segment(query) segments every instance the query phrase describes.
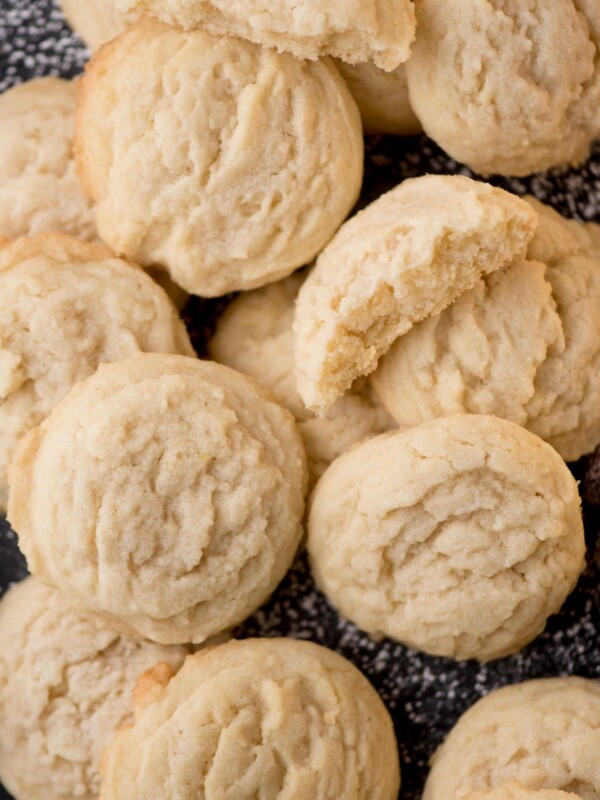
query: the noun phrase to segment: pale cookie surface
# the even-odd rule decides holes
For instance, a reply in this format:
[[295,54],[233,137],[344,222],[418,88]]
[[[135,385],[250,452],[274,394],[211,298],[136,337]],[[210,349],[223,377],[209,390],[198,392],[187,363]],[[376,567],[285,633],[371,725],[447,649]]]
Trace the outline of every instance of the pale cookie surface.
[[362,184],[363,142],[359,112],[345,84],[331,61],[307,62],[234,38],[217,38],[201,30],[188,33],[150,20],[140,23],[101,50],[91,61],[82,84],[77,129],[78,167],[87,191],[97,202],[97,223],[101,237],[118,253],[125,254],[144,265],[159,264],[167,268],[175,282],[195,295],[216,296],[235,290],[254,288],[284,277],[310,261],[326,245],[353,206]]
[[289,52],[298,58],[317,59],[323,56],[335,56],[350,63],[372,61],[381,69],[392,70],[409,57],[411,44],[415,34],[415,14],[412,0],[329,0],[325,3],[320,0],[165,0],[117,0],[117,6],[122,10],[148,11],[164,21],[187,29],[201,27],[216,35],[233,35],[282,52]]
[[292,417],[250,379],[223,366],[175,355],[147,354],[101,367],[94,376],[75,387],[45,422],[25,437],[12,463],[8,515],[33,573],[62,589],[73,603],[99,616],[116,629],[164,643],[202,642],[242,621],[271,594],[291,564],[300,540],[306,475],[305,455]]
[[600,40],[600,7],[595,0],[491,0],[485,3],[478,0],[417,0],[418,36],[407,69],[412,104],[427,133],[452,156],[482,174],[525,175],[559,165],[580,163],[588,156],[591,143],[600,133],[600,69],[598,59]]
[[97,800],[100,786],[99,768],[102,750],[112,739],[118,727],[131,721],[133,714],[133,690],[139,675],[160,662],[166,662],[175,670],[181,666],[188,651],[178,646],[167,647],[123,637],[105,627],[82,616],[68,605],[57,590],[47,587],[33,577],[11,588],[0,604],[0,779],[16,800]]
[[277,400],[295,416],[307,452],[311,481],[315,482],[333,460],[358,442],[396,426],[394,421],[374,398],[368,386],[357,383],[349,393],[335,403],[321,418],[306,409],[297,391],[295,380],[292,330],[295,300],[305,276],[298,273],[282,281],[240,296],[229,306],[218,322],[216,332],[209,345],[209,351],[215,360],[250,376],[269,389]]
[[528,200],[539,216],[538,230],[528,249],[528,260],[481,279],[475,287],[438,315],[421,322],[391,347],[370,379],[380,399],[402,427],[414,425],[432,418],[459,412],[493,414],[525,426],[555,447],[565,460],[576,460],[600,444],[600,226],[569,221],[535,200]]
[[9,238],[57,230],[88,240],[97,238],[92,204],[85,195],[76,172],[73,150],[73,139],[75,123],[76,89],[73,82],[52,77],[44,77],[21,84],[0,95],[0,235]]
[[288,800],[396,800],[400,783],[397,748],[391,720],[379,696],[354,665],[338,654],[315,644],[287,639],[250,639],[231,643],[188,658],[179,673],[167,683],[168,674],[158,672],[153,685],[151,674],[136,695],[136,717],[134,725],[121,731],[107,751],[102,772],[101,800],[226,800]]
[[115,8],[115,0],[59,0],[60,6],[69,24],[81,37],[90,50],[96,50],[119,35],[138,18],[138,14],[122,14],[117,12]]
[[299,391],[306,405],[313,410],[324,410],[349,388],[353,380],[374,370],[380,357],[417,322],[443,309],[476,283],[482,274],[492,272],[523,256],[536,228],[537,215],[524,201],[498,188],[460,176],[425,176],[403,182],[347,222],[323,252],[299,294],[294,325],[296,374]]
[[401,65],[391,72],[385,72],[371,63],[353,65],[337,60],[336,65],[347,85],[360,111],[365,132],[372,134],[411,135],[421,132],[422,127],[411,106],[405,65]]
[[510,781],[517,781],[532,789],[552,789],[574,793],[582,800],[597,800],[600,794],[600,682],[576,677],[533,680],[494,691],[475,704],[463,715],[432,759],[432,769],[425,787],[424,800],[446,800],[450,797],[459,800],[475,790],[489,789]]
[[137,266],[118,259],[104,246],[83,242],[62,234],[42,234],[0,246],[0,510],[7,507],[7,467],[17,443],[27,431],[39,424],[76,383],[91,375],[101,363],[116,361],[141,351],[194,354],[186,330],[165,293]]
[[530,789],[517,782],[513,782],[501,784],[492,789],[487,789],[473,792],[468,794],[464,800],[580,800],[576,794],[555,789]]
[[317,485],[311,501],[308,544],[315,580],[342,613],[373,636],[386,636],[435,655],[485,661],[516,652],[542,631],[549,616],[558,611],[584,568],[585,545],[577,484],[561,458],[551,447],[519,426],[493,417],[458,415],[444,418],[401,432],[384,434],[357,447],[334,462]]

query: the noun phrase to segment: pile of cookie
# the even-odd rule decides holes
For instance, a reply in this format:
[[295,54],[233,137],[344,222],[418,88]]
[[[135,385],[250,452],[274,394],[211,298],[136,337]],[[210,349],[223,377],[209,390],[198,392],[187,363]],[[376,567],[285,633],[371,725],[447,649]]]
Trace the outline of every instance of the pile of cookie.
[[[370,682],[341,655],[313,643],[286,639],[227,641],[233,629],[269,599],[305,540],[316,581],[339,612],[375,638],[387,637],[434,655],[485,662],[517,652],[536,637],[574,588],[586,562],[578,485],[566,465],[600,445],[600,226],[566,220],[549,207],[461,175],[409,179],[348,219],[363,184],[363,130],[402,134],[424,129],[448,151],[480,172],[519,175],[583,160],[600,131],[600,9],[590,2],[411,0],[115,0],[62,0],[66,13],[96,52],[77,83],[47,77],[10,89],[0,99],[0,510],[6,510],[33,576],[11,589],[0,604],[0,778],[17,800],[73,798],[112,800],[396,800],[400,786],[399,752],[391,719]],[[467,711],[433,759],[424,800],[590,800],[600,793],[600,685],[569,677],[531,681],[494,692]],[[239,292],[220,319],[209,345],[211,360],[198,360],[178,312],[189,293],[208,298]]]

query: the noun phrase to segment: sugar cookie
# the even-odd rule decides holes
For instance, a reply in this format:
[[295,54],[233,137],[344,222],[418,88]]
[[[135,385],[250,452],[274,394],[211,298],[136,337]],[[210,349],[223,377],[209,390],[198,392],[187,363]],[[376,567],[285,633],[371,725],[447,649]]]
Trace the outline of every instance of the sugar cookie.
[[0,236],[10,238],[57,230],[88,240],[97,238],[92,205],[85,195],[76,172],[73,151],[73,139],[75,120],[76,92],[74,83],[54,77],[44,77],[20,84],[0,95]]
[[492,788],[509,781],[517,781],[532,789],[552,789],[575,793],[582,800],[596,800],[600,793],[600,761],[597,755],[600,750],[600,682],[575,677],[534,680],[496,690],[479,701],[463,715],[432,759],[432,767],[423,796],[424,800],[445,800],[449,797],[461,799],[472,791]]
[[417,322],[440,311],[476,283],[480,276],[498,269],[523,256],[535,229],[537,216],[524,201],[504,191],[461,176],[425,176],[403,182],[347,222],[322,253],[299,294],[294,327],[297,384],[301,397],[309,409],[322,412],[350,387],[353,380],[374,370],[381,355]]
[[148,11],[165,22],[189,29],[200,27],[217,36],[232,35],[306,59],[317,59],[328,54],[353,64],[371,60],[381,69],[392,70],[409,57],[411,44],[415,34],[415,12],[412,0],[328,0],[327,4],[318,0],[208,0],[117,0],[117,7],[124,11]]
[[227,309],[218,321],[216,332],[209,345],[212,358],[253,378],[269,389],[277,400],[295,416],[307,453],[311,482],[315,482],[333,460],[358,442],[396,426],[394,421],[374,398],[367,385],[357,382],[350,393],[339,399],[324,416],[318,417],[306,409],[298,393],[295,383],[292,328],[294,315],[294,303],[304,278],[303,274],[295,274],[285,280],[239,296]]
[[391,347],[370,379],[380,399],[402,427],[413,425],[442,415],[463,412],[492,414],[520,423],[553,445],[566,460],[574,460],[594,450],[600,440],[600,226],[565,220],[548,207],[530,198],[529,202],[539,215],[538,230],[527,251],[530,260],[480,279],[476,287],[439,314],[420,323]]
[[418,35],[407,69],[412,106],[428,134],[452,156],[481,174],[525,175],[559,165],[577,164],[588,157],[591,143],[600,133],[600,69],[597,56],[600,45],[600,8],[595,0],[530,0],[524,4],[521,0],[444,0],[417,0]]
[[254,288],[284,277],[313,259],[333,235],[354,204],[360,190],[363,166],[363,140],[359,113],[349,91],[331,61],[307,62],[234,38],[217,38],[201,30],[189,33],[149,20],[136,24],[92,58],[82,82],[76,140],[79,170],[87,191],[97,203],[97,223],[101,237],[114,250],[144,265],[158,264],[167,268],[175,282],[192,293],[214,297],[234,290]]
[[60,6],[70,26],[79,34],[91,51],[96,50],[119,35],[138,18],[138,14],[120,14],[115,9],[115,0],[59,0]]
[[371,63],[353,65],[337,60],[336,65],[347,85],[360,111],[365,133],[400,135],[413,135],[421,132],[422,127],[413,110],[410,102],[405,65],[401,65],[391,72],[385,72]]
[[316,581],[342,613],[373,636],[386,635],[415,648],[440,656],[485,661],[517,652],[543,630],[548,617],[558,611],[585,566],[585,545],[577,483],[558,454],[539,438],[513,423],[487,416],[459,415],[441,418],[406,431],[384,434],[360,445],[334,462],[318,483],[310,503],[308,546]]
[[170,680],[166,669],[149,674],[136,695],[136,718],[132,726],[121,731],[107,750],[102,769],[101,800],[154,800],[173,796],[181,800],[205,799],[272,800],[397,800],[400,782],[397,748],[391,720],[377,693],[353,664],[335,652],[309,642],[286,639],[251,639],[229,643],[187,658],[180,672]]
[[130,721],[133,715],[133,690],[138,676],[162,661],[177,670],[189,651],[179,646],[168,647],[123,637],[72,610],[58,591],[30,577],[10,590],[0,603],[0,775],[4,785],[17,800],[97,799],[99,791],[99,769],[102,750],[111,740],[118,727]]
[[72,604],[103,619],[115,629],[163,643],[200,643],[240,622],[266,600],[290,566],[300,540],[306,475],[305,456],[292,416],[273,401],[250,379],[221,365],[175,355],[146,354],[101,367],[93,376],[74,388],[43,424],[26,435],[11,465],[8,513],[32,572],[62,589]]
[[141,351],[194,354],[186,330],[164,292],[138,267],[118,259],[104,246],[83,242],[63,234],[41,234],[0,247],[0,509],[6,509],[7,491],[7,466],[17,443],[27,431],[39,424],[76,383],[92,374],[100,363],[118,360]]

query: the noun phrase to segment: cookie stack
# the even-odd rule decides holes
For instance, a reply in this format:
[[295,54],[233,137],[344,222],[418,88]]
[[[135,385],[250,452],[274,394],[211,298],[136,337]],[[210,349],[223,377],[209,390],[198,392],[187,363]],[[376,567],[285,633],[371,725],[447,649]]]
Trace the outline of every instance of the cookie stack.
[[[385,636],[434,655],[483,662],[516,653],[538,635],[575,586],[586,562],[579,489],[566,464],[600,444],[600,227],[566,220],[538,202],[460,175],[409,179],[348,219],[363,185],[363,130],[402,134],[424,130],[482,172],[517,174],[583,159],[598,133],[595,46],[600,17],[588,4],[463,4],[404,0],[288,3],[156,0],[63,3],[69,18],[96,52],[76,85],[52,77],[14,88],[0,100],[0,497],[33,574],[0,603],[0,778],[18,800],[77,797],[92,800],[397,800],[401,777],[394,728],[382,701],[361,673],[341,655],[311,643],[282,639],[222,641],[269,597],[292,564],[305,535],[315,579],[336,608],[376,640]],[[566,677],[526,683],[492,694],[468,712],[436,756],[425,796],[498,800],[588,800],[600,790],[597,766],[600,691],[595,683]],[[208,345],[212,361],[198,360],[177,310],[189,292],[208,299],[240,291],[221,318]],[[554,58],[565,30],[582,59]]]

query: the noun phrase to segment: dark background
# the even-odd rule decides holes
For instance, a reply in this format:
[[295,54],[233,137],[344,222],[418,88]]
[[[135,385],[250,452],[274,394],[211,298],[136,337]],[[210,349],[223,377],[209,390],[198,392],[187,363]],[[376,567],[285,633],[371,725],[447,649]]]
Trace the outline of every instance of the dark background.
[[[304,556],[300,558],[270,602],[239,629],[238,636],[289,636],[314,640],[341,652],[365,672],[382,696],[395,721],[402,759],[402,797],[411,800],[420,796],[430,754],[459,717],[476,700],[494,688],[534,677],[573,675],[600,678],[600,552],[597,533],[600,526],[600,515],[590,503],[584,503],[588,548],[588,568],[560,614],[551,619],[545,633],[519,655],[483,666],[473,662],[459,663],[422,655],[391,642],[375,643],[339,617],[314,586]],[[70,30],[52,0],[0,0],[0,91],[35,76],[50,74],[72,77],[82,70],[88,54],[80,41]],[[406,178],[426,173],[470,172],[447,157],[425,137],[402,139],[372,137],[367,140],[366,178],[361,204],[369,201]],[[580,170],[538,175],[525,180],[498,180],[492,181],[519,194],[530,192],[568,216],[600,221],[600,146]],[[16,536],[0,517],[0,593],[26,574],[26,566],[17,549]],[[221,303],[208,303],[195,299],[189,305],[184,314],[199,352]],[[600,458],[573,466],[577,478],[587,477],[587,497],[600,497],[595,478],[600,486]],[[0,800],[10,797],[0,788]]]

